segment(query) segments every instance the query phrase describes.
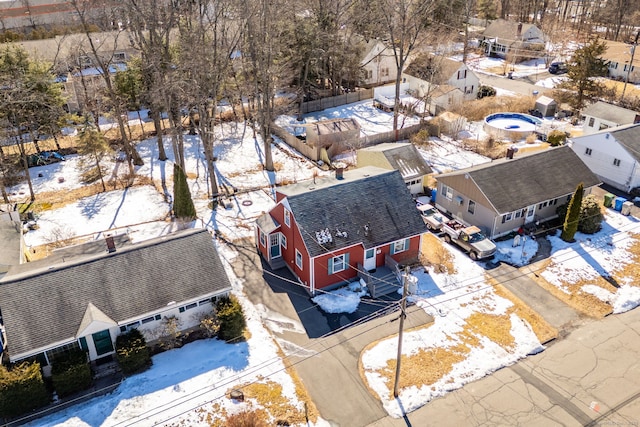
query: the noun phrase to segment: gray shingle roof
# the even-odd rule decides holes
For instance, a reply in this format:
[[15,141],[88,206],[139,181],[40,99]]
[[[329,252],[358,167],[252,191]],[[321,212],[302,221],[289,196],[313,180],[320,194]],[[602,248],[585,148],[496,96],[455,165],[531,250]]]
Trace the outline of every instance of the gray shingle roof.
[[553,149],[549,149],[529,155],[517,156],[513,159],[503,159],[466,169],[440,175],[435,178],[446,183],[446,176],[465,175],[471,178],[492,204],[498,213],[510,212],[518,209],[572,193],[581,181],[586,189],[602,183],[567,145]]
[[633,125],[628,125],[610,129],[607,131],[618,141],[636,160],[640,160],[640,124],[635,124]]
[[[363,242],[366,249],[423,233],[426,229],[414,202],[399,172],[369,166],[351,171],[344,172],[344,179],[328,178],[321,180],[311,190],[303,191],[299,188],[291,189],[284,187],[278,191],[288,195],[288,202],[298,226],[300,227],[304,242],[312,257]],[[332,236],[332,243],[322,244],[317,241],[316,232],[328,229]],[[369,227],[368,235],[365,235],[365,226]],[[341,237],[337,234],[346,233],[346,237]]]
[[153,239],[79,261],[65,263],[46,269],[5,276],[0,282],[0,304],[5,325],[10,354],[17,355],[73,338],[85,315],[89,302],[110,318],[119,322],[164,309],[171,300],[178,303],[213,293],[224,293],[230,290],[230,284],[209,233],[204,230],[186,230],[175,234]]
[[[517,40],[518,26],[521,23],[502,19],[497,19],[492,22],[489,25],[481,35],[485,38],[496,38],[499,43],[505,45],[511,45],[518,42]],[[521,32],[523,34],[533,27],[537,28],[534,24],[522,23]]]
[[599,118],[622,125],[625,124],[632,124],[636,118],[640,113],[611,104],[600,101],[590,105],[583,110],[582,115]]

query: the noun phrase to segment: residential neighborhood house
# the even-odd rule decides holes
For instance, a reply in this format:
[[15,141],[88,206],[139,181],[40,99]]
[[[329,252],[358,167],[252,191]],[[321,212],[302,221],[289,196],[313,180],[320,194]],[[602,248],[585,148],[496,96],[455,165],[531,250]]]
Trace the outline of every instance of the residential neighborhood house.
[[605,52],[601,56],[608,64],[608,74],[611,78],[622,81],[626,81],[630,83],[640,83],[640,51],[633,55],[633,63],[631,63],[633,45],[615,41],[603,40],[607,47]]
[[360,149],[356,151],[357,161],[357,167],[374,166],[390,170],[398,170],[411,194],[414,195],[424,192],[424,188],[427,184],[426,177],[434,172],[412,143],[405,142],[403,143],[384,143]]
[[582,112],[584,122],[583,127],[583,134],[591,134],[606,129],[628,124],[640,123],[640,113],[611,104],[606,103],[601,100],[585,108]]
[[511,158],[505,158],[469,168],[447,173],[436,175],[437,184],[436,207],[469,224],[478,226],[491,238],[497,238],[532,223],[541,222],[557,217],[556,208],[569,201],[578,184],[583,183],[586,195],[601,182],[567,145],[530,154],[525,154]]
[[419,57],[412,61],[403,74],[403,81],[409,84],[409,90],[416,99],[426,100],[428,110],[432,115],[436,115],[463,101],[476,99],[480,84],[478,76],[464,63],[437,55],[428,54]]
[[[276,205],[268,212],[259,217],[256,223],[256,246],[264,259],[272,269],[287,267],[297,278],[310,294],[338,287],[359,278],[366,282],[371,292],[373,286],[382,285],[373,279],[383,272],[396,273],[398,264],[409,264],[417,260],[422,236],[426,229],[414,202],[399,171],[391,171],[371,166],[367,166],[325,177],[276,188]],[[384,283],[395,282],[392,287],[386,287],[384,293],[398,290],[400,284],[396,277],[392,274],[385,276]],[[372,290],[374,296],[384,291]]]
[[115,353],[114,345],[116,336],[133,328],[139,329],[150,343],[166,334],[165,319],[175,317],[181,332],[198,326],[200,315],[212,311],[212,299],[230,293],[231,286],[208,231],[191,229],[138,243],[127,243],[126,236],[112,237],[63,250],[47,258],[10,267],[9,271],[0,281],[0,307],[7,340],[8,361],[37,360],[42,365],[44,374],[48,375],[56,356],[69,350],[80,348],[87,351],[91,361],[110,359]]
[[363,87],[372,87],[396,81],[397,69],[393,50],[388,47],[379,39],[371,39],[367,41],[363,40],[360,41],[362,45],[363,53],[360,63],[363,75],[361,85]]
[[496,56],[505,59],[510,59],[510,62],[516,63],[527,59],[544,56],[545,36],[543,32],[534,24],[525,23],[510,21],[502,19],[496,19],[489,24],[481,35],[481,44],[484,48],[485,54],[489,56]]
[[589,168],[605,183],[623,191],[628,192],[635,188],[640,187],[640,123],[611,128],[591,134],[572,138],[570,145],[572,149]]

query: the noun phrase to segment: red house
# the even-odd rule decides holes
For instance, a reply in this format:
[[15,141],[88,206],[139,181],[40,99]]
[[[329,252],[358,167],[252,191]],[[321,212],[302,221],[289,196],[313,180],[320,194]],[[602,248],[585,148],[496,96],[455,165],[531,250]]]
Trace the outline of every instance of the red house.
[[256,220],[256,246],[271,268],[276,269],[287,266],[312,295],[319,289],[327,290],[338,287],[354,280],[363,279],[373,297],[397,290],[401,285],[399,279],[400,267],[417,261],[420,249],[421,237],[426,229],[404,180],[399,172],[369,166],[326,177],[281,187],[276,190],[276,206]]

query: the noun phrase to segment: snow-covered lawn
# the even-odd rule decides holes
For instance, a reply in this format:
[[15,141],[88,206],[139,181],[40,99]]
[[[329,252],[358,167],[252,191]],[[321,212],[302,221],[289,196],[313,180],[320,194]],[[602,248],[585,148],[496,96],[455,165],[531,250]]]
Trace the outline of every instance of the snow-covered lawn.
[[[542,348],[528,324],[514,313],[512,303],[498,294],[485,279],[484,269],[459,252],[444,245],[455,261],[456,273],[448,274],[416,270],[417,288],[411,300],[435,317],[435,321],[430,327],[405,334],[404,353],[409,365],[433,358],[449,361],[448,370],[402,389],[399,402],[392,399],[387,374],[390,360],[395,357],[396,338],[381,341],[361,355],[366,381],[379,397],[390,414],[401,416],[400,401],[405,411],[414,410],[433,398],[472,381]],[[299,411],[301,403],[296,397],[291,377],[285,371],[275,343],[260,323],[256,308],[242,296],[243,283],[234,276],[229,264],[236,255],[231,247],[218,242],[218,248],[236,292],[240,297],[248,317],[251,337],[245,344],[227,345],[210,339],[156,356],[151,370],[128,379],[114,392],[34,423],[33,425],[111,425],[142,419],[147,424],[169,419],[172,424],[207,425],[205,412],[232,413],[257,402],[233,403],[223,396],[231,388],[254,381],[274,381],[282,387],[282,392]],[[212,211],[208,203],[208,184],[201,146],[198,136],[185,136],[186,168],[199,219],[198,225],[217,231],[232,240],[253,236],[253,221],[273,205],[273,184],[309,179],[320,170],[280,143],[272,145],[277,172],[263,171],[263,144],[242,124],[224,124],[216,129],[216,176],[221,187],[239,190],[223,199],[224,206]],[[144,185],[85,197],[59,208],[42,210],[38,219],[39,230],[28,231],[24,238],[30,247],[49,242],[52,236],[97,235],[115,227],[137,240],[169,233],[175,226],[165,220],[170,206],[164,196],[172,194],[172,154],[169,142],[165,144],[170,161],[158,162],[155,138],[137,144],[146,165],[137,168],[137,174],[151,179],[154,185]],[[611,274],[633,260],[628,250],[634,241],[632,234],[638,231],[637,220],[612,213],[601,232],[593,236],[577,236],[577,242],[569,245],[552,238],[553,261],[546,278],[561,288],[580,272],[583,277],[594,277],[603,272]],[[71,156],[66,162],[30,169],[37,193],[68,191],[82,186],[76,168],[77,156]],[[466,167],[490,160],[476,154],[466,152],[462,146],[443,137],[420,152],[437,171]],[[391,130],[390,116],[362,102],[316,114],[310,119],[357,117],[365,134]],[[328,312],[353,312],[364,291],[355,286],[314,299]],[[637,306],[640,296],[629,278],[619,281],[622,286],[609,294],[586,286],[583,290],[608,299],[618,312]],[[526,264],[537,248],[536,241],[527,239],[523,246],[513,247],[511,241],[499,242],[497,260],[506,260],[515,265]],[[125,173],[126,165],[112,161],[109,165],[115,176]],[[27,193],[26,184],[10,190],[18,201]],[[476,326],[483,323],[493,325],[501,339]],[[466,131],[472,138],[477,125],[470,125]],[[166,195],[161,185],[163,178],[166,183]],[[278,119],[285,124],[293,117]]]
[[[638,246],[640,231],[640,222],[632,216],[624,216],[614,210],[608,210],[601,231],[592,235],[577,233],[575,237],[575,243],[568,243],[561,240],[558,233],[550,238],[552,245],[552,256],[550,265],[541,273],[541,277],[567,295],[578,296],[582,293],[594,296],[599,300],[612,306],[614,313],[620,313],[634,308],[640,305],[640,287],[634,270],[626,271],[627,267],[637,265],[640,253]],[[602,277],[610,278],[616,283],[617,287]]]

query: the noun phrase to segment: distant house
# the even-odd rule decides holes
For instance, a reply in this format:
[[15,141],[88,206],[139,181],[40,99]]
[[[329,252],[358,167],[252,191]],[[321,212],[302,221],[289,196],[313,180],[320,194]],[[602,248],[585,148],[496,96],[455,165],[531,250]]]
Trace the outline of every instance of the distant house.
[[591,134],[606,129],[628,124],[640,123],[640,114],[638,112],[600,101],[599,101],[585,108],[582,112],[584,122],[583,129],[583,134]]
[[623,191],[628,192],[635,188],[640,187],[640,124],[631,124],[605,130],[571,139],[571,148],[590,169],[595,174],[605,183]]
[[607,47],[606,51],[602,54],[601,58],[608,62],[608,76],[614,79],[631,83],[640,83],[640,52],[636,51],[632,65],[631,62],[631,51],[633,47],[631,44],[607,40],[604,41]]
[[209,233],[204,230],[187,230],[138,243],[118,246],[119,239],[109,239],[69,248],[49,258],[12,267],[0,281],[0,307],[6,332],[9,361],[38,360],[47,376],[51,365],[57,355],[71,349],[81,348],[87,351],[91,361],[113,357],[115,339],[120,334],[133,328],[139,329],[150,342],[167,333],[162,324],[168,317],[178,318],[180,331],[199,326],[198,316],[212,310],[212,299],[230,293],[230,284]]
[[360,64],[363,73],[361,86],[366,87],[377,86],[395,81],[397,74],[397,67],[395,61],[395,57],[392,49],[388,47],[381,41],[377,39],[372,39],[367,41],[361,40],[363,55]]
[[259,217],[256,223],[256,245],[263,258],[273,270],[287,266],[309,293],[335,288],[359,278],[365,282],[373,296],[399,290],[400,283],[396,275],[398,263],[407,264],[415,262],[418,258],[422,234],[427,230],[399,171],[393,171],[370,166],[339,173],[335,176],[316,179],[276,188],[276,205],[268,212]]
[[407,142],[405,143],[384,143],[373,146],[360,149],[356,152],[357,160],[357,167],[373,166],[380,167],[384,169],[396,170],[400,171],[402,177],[409,191],[414,195],[423,192],[426,184],[425,179],[428,175],[434,172],[421,155],[413,144]]
[[556,208],[561,205],[567,203],[579,183],[584,183],[585,193],[589,194],[592,188],[599,185],[600,181],[568,146],[563,146],[531,154],[497,160],[489,163],[436,176],[437,184],[436,204],[438,208],[470,224],[478,226],[491,238],[497,238],[530,223],[548,220],[557,217]]
[[448,86],[461,90],[464,100],[472,100],[477,98],[478,89],[480,85],[479,78],[467,65],[462,62],[453,60],[442,56],[429,54],[418,57],[412,61],[403,74],[403,78],[410,83],[410,88],[415,91],[418,97],[422,98],[428,95],[429,90],[433,90],[440,86]]
[[545,41],[545,35],[535,24],[521,23],[502,19],[498,19],[491,22],[486,28],[481,37],[481,44],[484,48],[485,54],[489,56],[496,56],[502,58],[510,57],[515,62],[537,57],[541,57],[545,55],[544,47]]

